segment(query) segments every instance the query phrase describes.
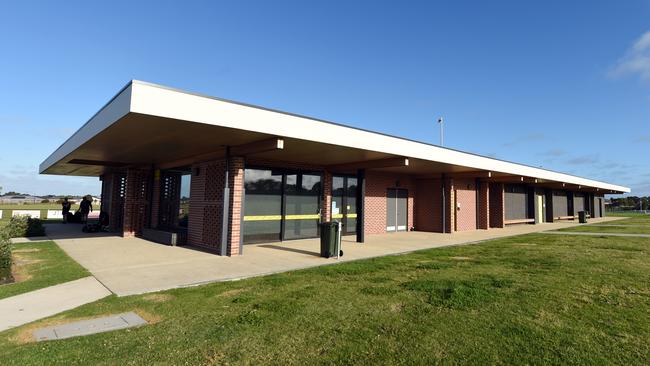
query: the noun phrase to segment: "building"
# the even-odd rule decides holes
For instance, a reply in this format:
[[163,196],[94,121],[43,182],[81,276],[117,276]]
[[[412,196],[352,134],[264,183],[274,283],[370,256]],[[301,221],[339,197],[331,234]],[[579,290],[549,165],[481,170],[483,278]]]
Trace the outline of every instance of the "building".
[[167,233],[178,235],[177,240],[225,255],[241,255],[246,244],[314,237],[318,235],[320,221],[341,220],[346,235],[356,235],[357,242],[364,242],[365,235],[410,230],[451,233],[458,231],[498,229],[507,225],[539,223],[574,219],[579,211],[587,211],[593,218],[604,215],[604,195],[630,192],[629,188],[350,127],[337,124],[133,80],[40,165],[40,173],[47,174],[97,176],[102,180],[102,210],[109,214],[111,228],[127,236],[154,236]]
[[32,204],[41,203],[46,198],[28,195],[14,195],[10,196],[0,196],[0,204]]

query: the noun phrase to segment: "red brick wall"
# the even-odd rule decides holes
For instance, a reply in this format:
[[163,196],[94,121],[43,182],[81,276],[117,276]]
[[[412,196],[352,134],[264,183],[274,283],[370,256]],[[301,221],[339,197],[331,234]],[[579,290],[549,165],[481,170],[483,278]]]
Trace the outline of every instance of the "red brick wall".
[[244,167],[245,163],[243,157],[234,157],[230,159],[229,166],[229,186],[231,187],[229,205],[229,218],[228,222],[229,228],[228,239],[227,256],[239,255],[241,251],[241,235],[243,235],[241,228],[242,210],[242,203],[244,184]]
[[190,189],[190,205],[188,225],[188,244],[203,247],[212,251],[218,251],[221,243],[221,237],[225,164],[223,160],[212,161],[194,164],[192,170]]
[[489,215],[490,221],[489,226],[492,228],[503,228],[505,220],[504,203],[504,183],[490,183],[489,188]]
[[438,232],[442,232],[442,182],[438,179],[422,179],[416,181],[416,196],[414,202],[414,213],[415,228],[417,231]]
[[455,179],[454,182],[455,192],[454,192],[456,204],[455,211],[455,231],[477,230],[477,212],[476,189],[475,179]]
[[323,222],[327,222],[331,221],[331,212],[332,190],[331,192],[332,186],[332,174],[326,171],[323,174],[323,189],[324,189],[322,202],[321,203],[321,219]]
[[479,225],[478,229],[489,229],[489,184],[483,181],[479,183],[479,200],[478,205]]
[[123,236],[126,237],[138,236],[142,234],[142,229],[148,225],[149,221],[149,209],[151,190],[151,170],[145,169],[131,169],[127,169],[126,184],[126,195],[124,200],[123,223]]
[[[386,232],[386,202],[387,188],[393,188],[397,187],[407,189],[408,191],[408,216],[407,220],[409,230],[414,224],[414,199],[416,192],[416,187],[415,180],[409,176],[378,172],[367,171],[366,174],[366,194],[364,202],[365,208],[365,234],[377,234]],[[395,185],[399,181],[399,186]]]
[[151,209],[150,228],[157,228],[159,222],[158,217],[159,219],[160,205],[160,170],[155,170],[153,173],[153,182],[151,202]]

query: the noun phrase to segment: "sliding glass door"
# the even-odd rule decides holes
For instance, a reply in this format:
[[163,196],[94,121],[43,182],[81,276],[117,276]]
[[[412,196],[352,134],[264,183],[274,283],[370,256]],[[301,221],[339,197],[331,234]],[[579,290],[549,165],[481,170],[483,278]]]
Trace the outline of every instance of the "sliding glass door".
[[321,186],[321,175],[295,173],[286,175],[285,192],[284,240],[315,237],[318,236],[319,210],[320,206]]
[[244,223],[243,227],[244,233],[244,243],[251,243],[272,241],[276,241],[280,240],[281,228],[282,191],[283,175],[272,170],[250,169],[245,169],[245,184]]
[[319,233],[318,228],[322,187],[322,178],[320,174],[305,172],[287,171],[272,169],[258,169],[250,168],[245,170],[244,235],[244,243],[256,243],[305,238],[317,237]]
[[332,202],[331,207],[333,220],[342,222],[342,234],[345,235],[354,234],[356,230],[357,213],[356,209],[357,189],[357,177],[334,176],[332,182]]

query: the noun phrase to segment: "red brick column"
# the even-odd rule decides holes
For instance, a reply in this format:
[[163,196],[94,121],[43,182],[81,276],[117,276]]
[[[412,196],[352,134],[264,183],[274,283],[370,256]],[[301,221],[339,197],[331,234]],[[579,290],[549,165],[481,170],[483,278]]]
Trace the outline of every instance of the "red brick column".
[[160,203],[160,196],[161,174],[160,170],[155,170],[153,173],[153,182],[151,202],[151,209],[150,228],[157,228],[159,223]]
[[120,232],[122,231],[124,200],[126,188],[125,183],[125,174],[112,172],[103,175],[102,199],[101,210],[109,215],[109,230],[115,232]]
[[151,180],[151,171],[144,169],[128,169],[126,177],[126,192],[124,201],[123,222],[123,237],[129,237],[138,236],[142,234],[142,229],[147,226],[149,221],[148,214],[149,198],[151,187],[150,178]]
[[478,189],[478,211],[478,229],[489,229],[490,206],[489,199],[489,183],[484,181],[480,181]]
[[492,228],[502,228],[505,226],[504,187],[504,183],[491,183],[489,189],[489,199],[490,203],[489,214],[489,226]]
[[228,223],[229,228],[228,237],[227,256],[240,255],[241,241],[243,233],[243,229],[241,226],[242,214],[242,203],[244,184],[244,170],[245,162],[243,157],[232,157],[229,163],[229,179],[230,193],[229,206],[230,204]]
[[445,178],[444,181],[445,208],[444,213],[445,229],[445,233],[453,233],[455,230],[455,213],[456,209],[455,196],[454,180],[451,178]]
[[321,221],[326,222],[331,221],[331,209],[332,191],[331,193],[332,187],[332,173],[325,171],[323,174],[323,198],[321,202]]

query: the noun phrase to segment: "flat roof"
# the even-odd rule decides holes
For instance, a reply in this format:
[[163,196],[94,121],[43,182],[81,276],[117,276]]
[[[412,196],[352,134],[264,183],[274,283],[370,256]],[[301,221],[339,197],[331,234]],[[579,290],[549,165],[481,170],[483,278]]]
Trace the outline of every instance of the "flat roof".
[[[631,192],[628,187],[603,182],[545,169],[484,156],[308,117],[167,87],[146,82],[132,80],[78,130],[40,164],[39,171],[43,174],[88,175],[100,175],[99,171],[73,162],[82,159],[106,161],[119,156],[123,162],[140,162],[136,158],[146,159],[156,156],[167,157],[174,152],[175,142],[172,137],[179,131],[195,132],[199,138],[209,127],[221,136],[225,133],[232,134],[232,141],[245,141],[266,136],[276,136],[289,139],[301,144],[309,143],[318,144],[321,150],[339,148],[339,160],[343,159],[346,153],[356,158],[347,162],[352,162],[383,156],[398,156],[463,168],[513,175],[600,189],[614,193]],[[198,138],[196,149],[210,147],[210,140],[206,137],[205,142]],[[213,138],[212,148],[220,146],[226,142]],[[146,152],[136,148],[140,141],[147,146]],[[178,145],[177,150],[190,153],[189,147]],[[140,140],[135,139],[126,144],[130,134],[138,135]],[[132,155],[127,155],[125,150],[132,150]]]

